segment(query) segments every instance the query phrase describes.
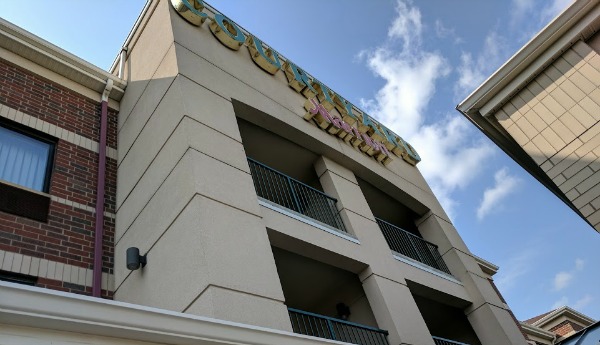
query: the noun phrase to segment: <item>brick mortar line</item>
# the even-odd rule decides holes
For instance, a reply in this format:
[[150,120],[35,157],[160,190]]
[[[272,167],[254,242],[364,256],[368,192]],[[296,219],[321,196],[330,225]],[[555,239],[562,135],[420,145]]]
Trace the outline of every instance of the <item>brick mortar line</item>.
[[[3,104],[0,104],[0,116],[45,133],[63,140],[82,148],[98,153],[99,151],[99,143],[93,140],[57,126],[33,116],[29,115]],[[107,157],[117,161],[118,156],[117,149],[107,146]]]
[[[0,270],[22,274],[74,284],[91,287],[93,270],[86,268],[35,257],[29,256],[14,252],[0,250]],[[102,272],[102,289],[110,291],[114,291],[115,280],[114,275]]]
[[[96,210],[95,211],[95,207],[93,207],[76,202],[65,199],[57,196],[51,195],[51,200],[65,205],[84,210],[95,214]],[[109,212],[105,211],[104,216],[114,219],[116,218],[116,214],[114,213]]]

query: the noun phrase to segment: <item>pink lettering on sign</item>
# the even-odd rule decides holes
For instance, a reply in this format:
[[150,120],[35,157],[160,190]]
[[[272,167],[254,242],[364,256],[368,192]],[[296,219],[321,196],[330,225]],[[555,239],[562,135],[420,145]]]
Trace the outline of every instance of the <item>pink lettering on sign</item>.
[[310,101],[314,107],[314,108],[309,110],[312,114],[316,114],[318,113],[322,115],[327,118],[331,123],[331,116],[325,108],[324,106],[319,103],[313,98],[311,98]]
[[[382,154],[390,158],[390,153],[386,147],[381,143],[374,140],[368,134],[359,132],[359,130],[337,117],[331,115],[323,105],[318,102],[315,98],[311,98],[310,101],[312,105],[312,108],[306,110],[313,116],[305,117],[306,120],[317,120],[313,117],[318,114],[322,116],[327,122],[336,128],[340,129],[364,143],[368,147],[372,148],[375,154]],[[327,129],[325,125],[325,127],[319,124],[320,128]],[[323,120],[320,119],[318,122]]]

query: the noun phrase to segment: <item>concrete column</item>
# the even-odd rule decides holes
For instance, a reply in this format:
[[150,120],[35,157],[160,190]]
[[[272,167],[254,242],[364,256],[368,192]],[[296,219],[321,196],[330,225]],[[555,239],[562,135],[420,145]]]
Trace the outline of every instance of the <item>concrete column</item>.
[[352,171],[327,158],[322,156],[315,163],[315,168],[321,184],[325,192],[329,195],[334,197],[338,200],[337,207],[340,214],[349,233],[357,237],[361,243],[361,249],[370,252],[369,257],[373,260],[368,264],[377,266],[381,260],[377,258],[386,255],[389,259],[390,250],[384,237],[376,222],[373,214]]
[[368,254],[370,268],[360,276],[366,294],[379,327],[389,332],[389,340],[391,344],[432,345],[434,344],[424,321],[410,291],[404,282],[400,283],[383,277],[374,272],[388,271],[384,268],[392,262],[390,249],[375,219],[352,171],[323,156],[314,165],[325,192],[338,199],[338,209],[350,233],[356,236],[361,243],[361,250]]
[[434,214],[430,213],[417,222],[420,232],[425,239],[437,244],[444,260],[453,275],[460,281],[471,298],[472,305],[465,309],[465,313],[478,337],[483,345],[497,345],[506,344],[525,345],[526,341],[510,314],[507,306],[500,298],[493,288],[452,224],[438,217]]
[[323,156],[321,156],[315,163],[315,168],[320,180],[322,186],[326,193],[338,199],[338,209],[341,211],[351,212],[370,220],[374,220],[374,216],[369,207],[353,172],[350,170]]
[[523,335],[517,327],[515,321],[504,307],[499,307],[488,303],[484,303],[472,311],[467,313],[467,317],[478,337],[483,345],[494,345],[511,344],[528,345]]
[[[217,95],[186,76],[180,65],[190,62],[177,55],[173,37],[158,35],[155,30],[170,27],[172,19],[181,20],[166,0],[158,4],[131,55],[128,65],[130,75],[140,77],[131,83],[140,93],[128,93],[124,102],[130,115],[121,125],[118,140],[124,145],[119,154],[118,189],[118,219],[115,256],[116,300],[243,323],[290,331],[291,327],[270,244],[262,218],[231,101]],[[128,247],[137,247],[149,257],[147,266],[137,271],[128,271],[123,260]],[[164,47],[164,57],[153,64],[140,63],[135,57],[155,46]]]
[[419,310],[409,289],[404,282],[398,282],[376,275],[368,270],[361,274],[361,280],[363,284],[363,288],[366,294],[378,324],[380,328],[388,330],[389,334],[388,339],[390,344],[413,345],[434,345],[433,339]]

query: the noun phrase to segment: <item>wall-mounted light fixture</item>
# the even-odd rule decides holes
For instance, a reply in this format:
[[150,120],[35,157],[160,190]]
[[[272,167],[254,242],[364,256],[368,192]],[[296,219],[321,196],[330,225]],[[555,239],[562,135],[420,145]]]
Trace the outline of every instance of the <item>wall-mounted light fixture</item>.
[[147,262],[146,255],[141,256],[139,250],[139,248],[135,247],[131,247],[127,249],[126,254],[126,265],[129,270],[136,270],[140,268],[145,266]]
[[351,313],[350,309],[349,305],[348,307],[345,303],[339,302],[336,306],[337,313],[339,318],[343,320],[348,320],[349,317]]

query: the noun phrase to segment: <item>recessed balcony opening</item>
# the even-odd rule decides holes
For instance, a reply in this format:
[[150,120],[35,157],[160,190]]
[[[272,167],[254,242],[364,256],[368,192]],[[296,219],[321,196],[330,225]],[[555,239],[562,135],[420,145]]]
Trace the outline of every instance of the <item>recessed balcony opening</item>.
[[406,231],[418,236],[421,237],[421,236],[414,221],[420,217],[416,213],[399,201],[378,189],[369,183],[359,178],[357,178],[360,187],[373,214],[377,218],[382,219],[399,227]]
[[413,282],[409,282],[409,287],[413,295],[415,301],[428,328],[430,333],[433,337],[436,345],[482,345],[463,311],[470,304],[467,302]]
[[307,335],[350,343],[365,345],[387,345],[387,332],[378,328],[376,321],[358,276],[353,273],[276,247],[272,247],[276,265],[284,294],[294,332]]
[[313,165],[318,156],[312,152],[281,137],[269,131],[238,118],[238,123],[257,195],[263,202],[273,204],[322,223],[339,231],[346,232],[344,224],[339,214],[336,204],[336,199],[324,193]]
[[419,217],[416,213],[402,203],[376,188],[364,180],[358,179],[359,185],[380,228],[388,245],[394,254],[408,259],[430,267],[447,274],[451,274],[440,254],[436,245],[423,239],[414,221]]
[[314,163],[319,157],[317,154],[278,135],[240,118],[237,118],[239,128],[245,152],[247,156],[288,176],[322,192],[323,190],[318,177],[314,168]]

